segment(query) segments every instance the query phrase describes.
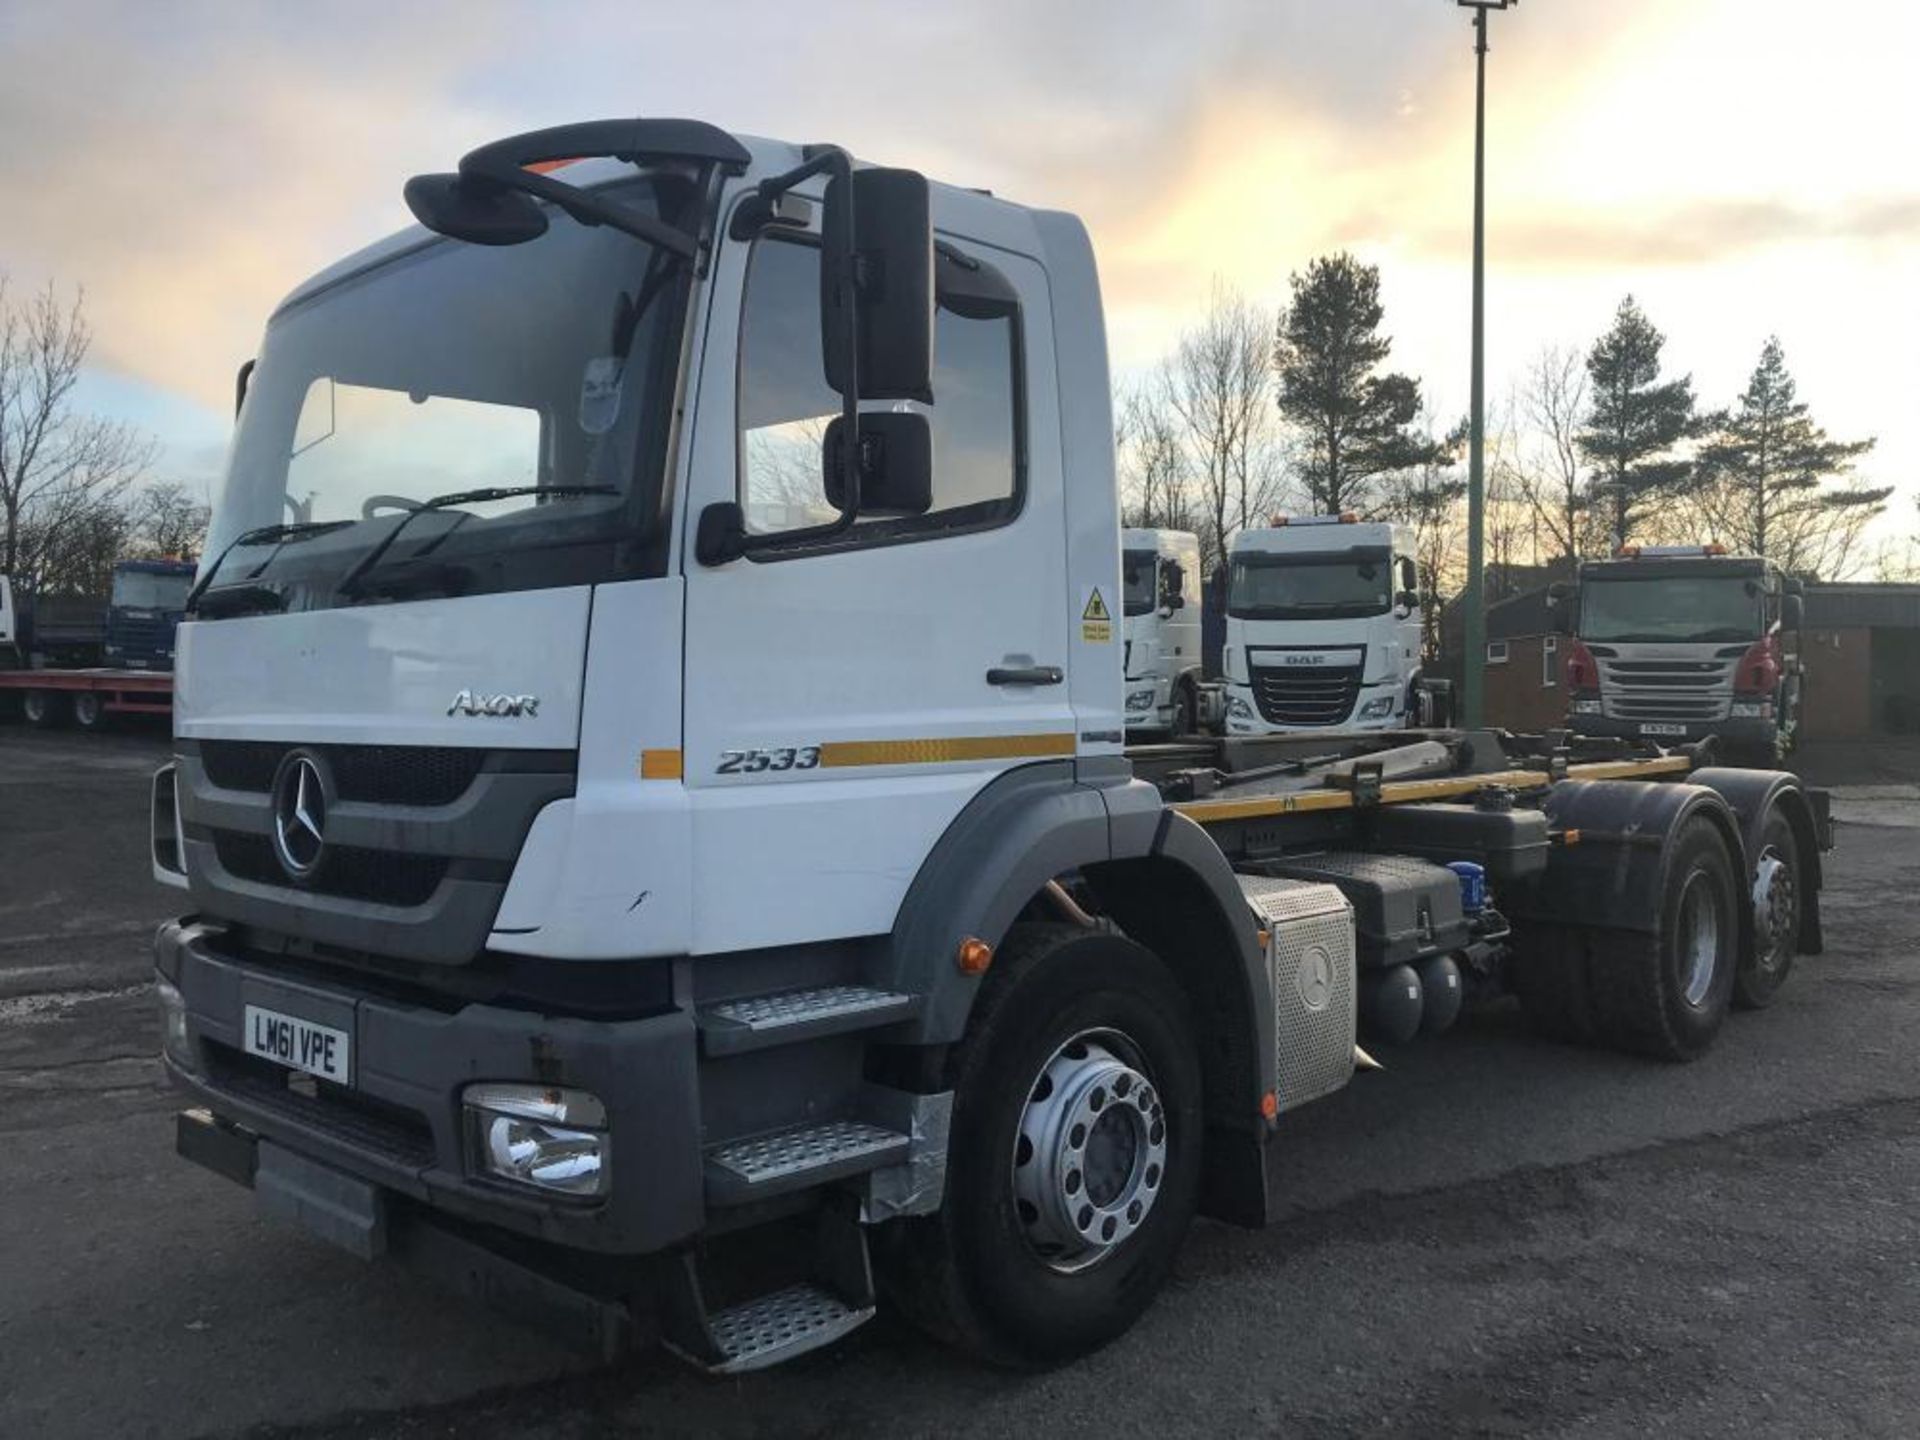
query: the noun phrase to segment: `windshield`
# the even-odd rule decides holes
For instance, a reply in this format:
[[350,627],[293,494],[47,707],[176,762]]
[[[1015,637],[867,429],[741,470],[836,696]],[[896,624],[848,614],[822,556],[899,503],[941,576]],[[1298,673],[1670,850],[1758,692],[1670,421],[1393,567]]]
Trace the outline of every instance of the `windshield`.
[[1334,554],[1298,555],[1246,552],[1232,556],[1228,592],[1228,614],[1243,619],[1311,619],[1360,618],[1383,614],[1392,608],[1392,569],[1390,552],[1384,548],[1363,547]]
[[[661,482],[686,266],[612,227],[587,227],[555,214],[544,237],[496,248],[437,238],[294,302],[273,319],[249,385],[208,545],[209,565],[239,536],[275,525],[311,525],[313,530],[240,545],[219,565],[210,594],[242,585],[277,593],[275,608],[306,609],[347,602],[334,585],[425,501],[454,492],[493,487],[592,487],[598,494],[532,495],[455,505],[413,518],[354,590],[354,596],[394,598],[583,583],[643,572],[650,556],[664,565]],[[622,204],[657,211],[655,183],[620,186]]]
[[1736,576],[1668,576],[1617,580],[1588,580],[1581,586],[1579,635],[1588,642],[1726,642],[1756,639],[1761,631],[1761,585],[1755,578]]
[[1156,607],[1156,552],[1140,550],[1125,550],[1123,554],[1123,614],[1127,616],[1145,615]]
[[124,571],[114,574],[110,605],[117,607],[171,611],[180,611],[194,579],[191,574]]

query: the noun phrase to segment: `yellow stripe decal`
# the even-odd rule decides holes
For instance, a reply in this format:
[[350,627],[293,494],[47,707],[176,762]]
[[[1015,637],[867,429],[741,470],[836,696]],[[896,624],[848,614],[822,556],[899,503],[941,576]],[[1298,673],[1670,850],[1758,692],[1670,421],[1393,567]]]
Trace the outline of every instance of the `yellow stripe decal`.
[[682,752],[677,749],[646,749],[641,752],[639,768],[640,778],[651,780],[677,780],[682,778],[683,772]]
[[933,764],[966,761],[1028,758],[1073,755],[1077,746],[1073,732],[1021,735],[826,742],[819,747],[821,767],[846,767]]

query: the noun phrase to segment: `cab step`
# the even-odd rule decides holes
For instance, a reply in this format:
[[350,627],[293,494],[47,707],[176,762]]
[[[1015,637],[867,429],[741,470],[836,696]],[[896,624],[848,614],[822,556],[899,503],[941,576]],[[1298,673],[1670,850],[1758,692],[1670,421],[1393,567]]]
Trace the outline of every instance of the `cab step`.
[[840,984],[720,1001],[701,1008],[697,1016],[704,1052],[711,1056],[727,1055],[885,1025],[910,1018],[920,1009],[918,996],[859,984]]
[[905,1159],[911,1144],[909,1135],[858,1119],[835,1119],[799,1124],[758,1136],[726,1141],[705,1151],[705,1189],[709,1203],[720,1205],[738,1204],[812,1187],[875,1170]]
[[660,1257],[656,1293],[662,1340],[668,1349],[709,1374],[736,1374],[770,1367],[835,1342],[873,1317],[876,1303],[871,1265],[857,1205],[849,1196],[830,1197],[815,1218],[808,1277],[714,1312],[707,1309],[699,1259],[694,1249]]
[[732,1374],[766,1368],[832,1343],[874,1317],[875,1306],[853,1307],[823,1286],[809,1282],[801,1282],[714,1314],[708,1322],[714,1339],[725,1358],[705,1368],[716,1374]]

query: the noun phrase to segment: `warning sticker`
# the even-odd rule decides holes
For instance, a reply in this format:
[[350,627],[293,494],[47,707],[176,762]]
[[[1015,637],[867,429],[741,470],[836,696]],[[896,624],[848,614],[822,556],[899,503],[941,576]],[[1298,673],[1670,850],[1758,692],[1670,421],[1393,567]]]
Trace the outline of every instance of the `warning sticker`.
[[1081,633],[1082,640],[1087,643],[1111,643],[1113,636],[1112,616],[1098,588],[1092,587],[1083,609]]

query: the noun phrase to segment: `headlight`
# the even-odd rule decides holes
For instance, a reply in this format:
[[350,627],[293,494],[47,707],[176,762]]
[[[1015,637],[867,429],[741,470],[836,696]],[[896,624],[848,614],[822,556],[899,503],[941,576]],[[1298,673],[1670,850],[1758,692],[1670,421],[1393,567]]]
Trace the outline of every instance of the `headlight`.
[[1386,717],[1392,713],[1394,701],[1392,696],[1382,696],[1367,701],[1362,707],[1359,713],[1360,719],[1370,719]]
[[1245,700],[1237,696],[1229,697],[1227,705],[1227,714],[1230,719],[1245,720],[1250,721],[1255,717],[1252,709]]
[[1152,709],[1155,691],[1151,688],[1129,692],[1126,699],[1126,708],[1131,711]]
[[162,1028],[162,1050],[167,1057],[184,1068],[194,1069],[195,1060],[187,1024],[187,1014],[184,998],[175,985],[163,978],[156,978],[155,989],[161,1010]]
[[1730,713],[1732,718],[1754,718],[1763,719],[1771,717],[1772,709],[1771,701],[1749,702],[1736,701],[1732,704]]
[[1575,699],[1571,704],[1571,713],[1576,714],[1596,715],[1601,714],[1603,709],[1601,699]]
[[523,1084],[488,1083],[468,1086],[463,1093],[470,1160],[478,1171],[526,1187],[579,1197],[604,1195],[608,1187],[610,1142],[603,1103],[588,1092]]

